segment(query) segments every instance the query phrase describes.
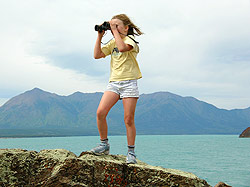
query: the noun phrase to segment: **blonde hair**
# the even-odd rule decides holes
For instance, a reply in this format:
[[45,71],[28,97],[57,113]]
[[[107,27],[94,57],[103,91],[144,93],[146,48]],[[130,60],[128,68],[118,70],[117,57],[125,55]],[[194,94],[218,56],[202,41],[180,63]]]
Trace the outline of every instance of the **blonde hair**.
[[[141,32],[140,28],[135,25],[126,14],[118,14],[120,15],[116,15],[111,18],[114,19],[118,19],[122,21],[125,26],[129,26],[128,33],[128,35],[134,35],[134,34],[138,36],[143,34],[145,33]],[[135,32],[136,30],[136,34]]]

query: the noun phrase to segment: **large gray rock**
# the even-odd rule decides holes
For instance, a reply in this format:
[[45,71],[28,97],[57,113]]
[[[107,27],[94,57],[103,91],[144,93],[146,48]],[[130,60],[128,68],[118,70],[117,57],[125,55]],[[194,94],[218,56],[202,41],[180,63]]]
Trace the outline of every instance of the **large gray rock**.
[[60,187],[58,186],[68,187],[72,186],[76,187],[89,186],[146,186],[181,186],[185,187],[189,186],[196,187],[209,187],[210,185],[204,180],[199,178],[191,173],[185,172],[178,170],[152,166],[138,160],[138,164],[131,165],[127,165],[125,161],[125,156],[120,155],[96,156],[89,152],[84,152],[78,157],[73,153],[69,151],[61,149],[51,150],[43,150],[39,152],[33,151],[29,151],[18,149],[0,149],[0,186],[6,186],[10,187],[23,186]]

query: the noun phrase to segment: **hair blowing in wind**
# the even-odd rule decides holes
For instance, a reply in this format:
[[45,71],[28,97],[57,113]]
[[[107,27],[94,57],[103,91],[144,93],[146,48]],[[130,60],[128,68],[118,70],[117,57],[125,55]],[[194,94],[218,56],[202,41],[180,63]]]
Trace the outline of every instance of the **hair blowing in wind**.
[[128,35],[136,35],[138,36],[144,34],[140,29],[138,26],[136,26],[126,14],[118,14],[120,15],[116,15],[111,18],[114,19],[118,19],[122,21],[125,26],[129,26]]

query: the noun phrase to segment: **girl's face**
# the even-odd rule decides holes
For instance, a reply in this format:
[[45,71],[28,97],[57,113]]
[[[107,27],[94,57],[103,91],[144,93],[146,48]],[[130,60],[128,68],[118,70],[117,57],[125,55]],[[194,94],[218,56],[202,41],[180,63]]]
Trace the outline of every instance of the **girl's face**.
[[124,25],[122,21],[118,19],[112,19],[110,23],[112,27],[112,24],[116,25],[116,27],[120,34],[121,32],[122,35],[121,36],[122,38],[126,36],[128,32],[129,27]]

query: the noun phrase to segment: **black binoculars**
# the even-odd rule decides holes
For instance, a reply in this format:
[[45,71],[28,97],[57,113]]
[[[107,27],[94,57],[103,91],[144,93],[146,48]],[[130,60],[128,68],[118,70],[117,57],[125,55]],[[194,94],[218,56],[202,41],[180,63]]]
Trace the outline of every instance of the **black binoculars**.
[[110,25],[110,23],[105,21],[102,25],[95,25],[95,31],[101,32],[109,30],[111,30]]

